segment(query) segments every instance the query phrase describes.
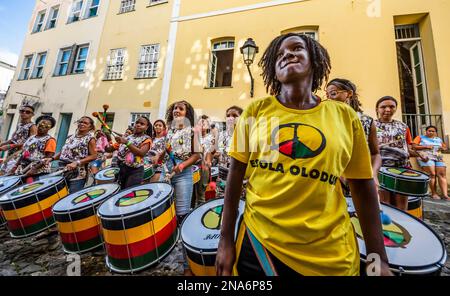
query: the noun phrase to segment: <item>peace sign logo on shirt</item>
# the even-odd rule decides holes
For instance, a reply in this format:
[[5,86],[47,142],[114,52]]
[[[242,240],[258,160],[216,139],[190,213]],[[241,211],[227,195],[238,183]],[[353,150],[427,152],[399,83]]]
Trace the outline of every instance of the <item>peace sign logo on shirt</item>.
[[309,125],[297,123],[287,123],[280,126],[272,131],[272,150],[277,150],[282,154],[293,159],[304,159],[313,158],[319,155],[326,147],[326,139],[323,133],[315,127]]

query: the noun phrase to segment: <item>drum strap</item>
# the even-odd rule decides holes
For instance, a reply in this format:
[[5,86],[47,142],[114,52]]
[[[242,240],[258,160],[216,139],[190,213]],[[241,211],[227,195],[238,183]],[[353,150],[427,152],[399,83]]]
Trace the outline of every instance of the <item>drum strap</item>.
[[264,271],[266,276],[276,276],[278,275],[275,268],[273,263],[266,249],[256,238],[250,230],[246,226],[246,231],[251,244],[255,254],[258,259],[259,262]]

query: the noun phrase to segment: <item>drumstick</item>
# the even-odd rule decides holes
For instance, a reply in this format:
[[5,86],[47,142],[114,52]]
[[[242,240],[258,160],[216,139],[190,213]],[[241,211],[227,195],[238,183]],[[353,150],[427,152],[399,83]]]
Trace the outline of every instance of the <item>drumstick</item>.
[[112,130],[105,122],[101,117],[99,113],[97,112],[93,112],[92,115],[99,120],[99,121],[102,125],[104,127],[112,133],[116,134],[117,136],[122,137],[123,135]]

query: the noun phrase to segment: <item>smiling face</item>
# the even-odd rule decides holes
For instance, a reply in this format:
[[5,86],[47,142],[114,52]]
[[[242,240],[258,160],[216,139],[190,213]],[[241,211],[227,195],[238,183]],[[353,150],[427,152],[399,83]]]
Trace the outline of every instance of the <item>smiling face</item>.
[[156,134],[158,135],[162,134],[165,130],[163,123],[159,121],[158,120],[155,124],[154,122],[154,127],[153,125]]
[[38,135],[42,136],[47,134],[48,132],[52,127],[52,122],[51,124],[50,120],[42,119],[44,120],[40,120],[37,126],[38,131]]
[[93,125],[92,121],[88,118],[86,117],[82,117],[78,122],[78,129],[81,133],[89,131],[93,129]]
[[326,92],[326,94],[327,98],[333,100],[343,102],[347,102],[347,101],[351,96],[351,92],[344,90],[339,89],[338,87],[332,84],[331,84],[327,87]]
[[395,114],[397,107],[395,101],[391,100],[385,100],[378,105],[377,110],[378,118],[379,118],[384,121],[391,121],[394,114]]
[[281,44],[277,52],[277,56],[275,66],[276,77],[280,83],[285,84],[307,77],[312,76],[309,52],[303,39],[297,36],[292,36],[285,39]]

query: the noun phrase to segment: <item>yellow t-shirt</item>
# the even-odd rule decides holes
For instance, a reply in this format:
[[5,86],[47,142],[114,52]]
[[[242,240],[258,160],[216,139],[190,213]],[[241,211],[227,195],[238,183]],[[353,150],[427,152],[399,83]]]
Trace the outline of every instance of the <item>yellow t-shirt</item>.
[[363,129],[357,114],[347,104],[331,101],[324,101],[314,108],[307,110],[298,110],[285,107],[273,96],[251,103],[239,119],[235,129],[229,155],[239,161],[248,164],[246,174],[248,180],[244,221],[259,241],[282,262],[303,275],[359,275],[359,263],[360,257],[355,237],[347,211],[347,207],[339,181],[339,176],[354,179],[372,179],[370,156]]

